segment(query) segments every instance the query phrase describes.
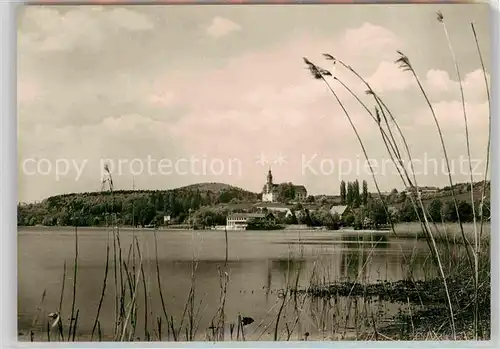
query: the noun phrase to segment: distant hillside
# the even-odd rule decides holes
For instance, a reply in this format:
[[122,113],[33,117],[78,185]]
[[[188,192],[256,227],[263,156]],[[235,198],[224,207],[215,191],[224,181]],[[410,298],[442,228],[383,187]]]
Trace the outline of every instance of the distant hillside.
[[[422,201],[425,206],[429,205],[432,201],[437,199],[443,202],[452,201],[453,199],[451,188],[450,186],[439,189],[436,193],[422,194]],[[472,202],[471,198],[470,183],[457,183],[453,187],[457,201],[464,201],[468,203]],[[483,191],[484,181],[474,183],[474,188],[473,195],[475,203],[480,202]],[[400,194],[393,198],[392,202],[395,207],[400,207],[405,200],[405,196]],[[485,199],[486,201],[490,201],[491,190],[489,181],[486,182]]]
[[177,188],[177,190],[198,190],[201,192],[206,192],[210,191],[214,193],[224,191],[235,191],[233,190],[244,192],[250,195],[255,194],[245,190],[238,187],[232,186],[224,183],[212,182],[206,182],[204,183],[200,183],[188,185],[183,187]]
[[174,221],[182,222],[190,213],[204,206],[211,206],[233,202],[256,202],[259,198],[259,194],[250,192],[236,187],[221,183],[202,183],[169,190],[122,190],[114,191],[112,196],[110,191],[80,193],[65,194],[50,197],[37,204],[18,204],[18,225],[74,225],[85,226],[106,225],[111,214],[118,217],[120,225],[146,225],[156,221],[161,221],[165,215],[170,215]]

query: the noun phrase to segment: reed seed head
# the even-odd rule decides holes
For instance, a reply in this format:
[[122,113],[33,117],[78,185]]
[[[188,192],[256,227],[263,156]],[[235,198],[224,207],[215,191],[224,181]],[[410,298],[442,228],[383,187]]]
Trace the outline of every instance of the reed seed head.
[[399,69],[400,68],[404,71],[412,71],[413,69],[410,62],[409,58],[400,51],[397,51],[398,55],[399,53],[399,58],[394,62],[399,65]]
[[336,58],[332,56],[333,55],[327,53],[323,53],[323,55],[325,58],[325,59],[334,61],[334,65],[335,64],[337,60],[336,59]]
[[444,19],[443,15],[442,15],[441,11],[439,11],[435,14],[437,15],[437,20],[441,23],[443,23]]
[[327,70],[320,67],[316,65],[310,61],[305,57],[303,59],[306,64],[309,71],[315,80],[316,79],[321,79],[325,76],[332,76],[332,74]]

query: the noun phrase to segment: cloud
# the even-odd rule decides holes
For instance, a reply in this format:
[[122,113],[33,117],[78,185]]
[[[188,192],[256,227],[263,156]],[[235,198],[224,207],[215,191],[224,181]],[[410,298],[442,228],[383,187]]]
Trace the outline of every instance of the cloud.
[[[128,80],[127,76],[79,81],[71,90],[62,85],[45,91],[44,100],[25,105],[37,107],[23,113],[20,147],[22,156],[63,157],[87,159],[93,164],[101,158],[144,158],[148,156],[174,158],[206,155],[210,159],[239,159],[242,164],[242,175],[207,176],[202,178],[193,176],[147,177],[136,178],[136,183],[143,182],[142,187],[170,187],[198,181],[223,181],[254,190],[260,190],[267,168],[256,164],[256,156],[263,152],[269,157],[278,181],[292,181],[306,185],[314,191],[319,182],[315,176],[301,173],[301,154],[307,159],[325,157],[331,159],[354,158],[361,152],[353,132],[340,107],[324,84],[311,78],[301,58],[305,53],[328,69],[331,62],[325,62],[320,54],[328,47],[336,47],[343,52],[348,52],[342,37],[332,40],[302,35],[278,44],[271,49],[253,50],[233,57],[217,68],[203,71],[179,71],[147,81]],[[52,179],[44,178],[31,182],[39,184],[26,186],[21,196],[47,196],[55,186],[58,191],[92,190],[98,187],[98,167],[91,173],[85,172],[79,183],[54,183]],[[332,81],[333,86],[345,103],[361,135],[371,144],[375,136],[364,112],[341,87]],[[358,82],[345,69],[338,73],[350,86]],[[131,177],[120,177],[116,179],[117,187],[130,188]],[[165,117],[171,107],[182,108],[182,114],[176,118]],[[287,163],[280,166],[271,162],[279,152],[286,157]],[[351,61],[361,69],[366,69],[365,60],[359,57]],[[373,47],[366,61],[374,60],[380,52]],[[319,159],[312,165],[318,168]],[[116,109],[123,104],[124,110]]]
[[440,70],[431,69],[427,72],[426,76],[427,82],[427,86],[435,91],[441,91],[448,92],[451,86],[451,81],[448,72]]
[[[446,100],[461,99],[460,92],[460,87],[458,81],[451,78],[447,72],[440,70],[434,70],[432,69],[427,72],[424,84],[426,88],[428,88],[432,98],[437,100],[446,99]],[[463,77],[462,84],[465,100],[469,102],[477,102],[486,100],[487,96],[483,72],[480,68],[468,73]],[[487,73],[487,79],[489,85],[490,83],[490,75]]]
[[[33,65],[18,87],[21,102],[19,147],[21,155],[64,156],[87,158],[94,160],[104,157],[144,158],[148,155],[172,158],[195,155],[221,159],[238,158],[243,166],[241,176],[206,176],[136,177],[141,188],[163,188],[203,181],[222,181],[256,191],[261,190],[267,168],[256,164],[256,156],[263,152],[271,159],[281,152],[288,162],[280,166],[270,162],[277,181],[291,181],[303,184],[313,193],[331,193],[337,190],[338,168],[331,176],[322,178],[301,169],[301,156],[332,159],[335,163],[344,159],[355,160],[364,156],[344,112],[323,82],[312,79],[301,58],[305,56],[326,69],[332,69],[332,61],[325,61],[321,54],[327,52],[341,59],[365,77],[384,98],[412,140],[411,147],[417,153],[424,148],[434,152],[440,148],[421,136],[435,128],[424,101],[409,73],[401,72],[393,62],[396,49],[404,49],[404,41],[393,32],[381,26],[365,23],[339,32],[336,37],[307,29],[265,44],[258,50],[250,43],[226,53],[214,64],[199,65],[188,62],[189,70],[181,62],[173,68],[163,61],[161,67],[153,66],[149,72],[124,66],[112,72],[96,70],[94,60],[89,60],[88,69],[93,73],[73,81],[71,88],[67,88],[67,76],[43,79],[36,72],[41,69],[35,54],[31,56]],[[82,24],[94,21],[88,15],[47,12],[33,22],[23,25],[22,35],[30,36],[31,50],[68,50],[79,48],[96,51],[103,47],[116,48],[111,41],[119,33],[133,35],[152,29],[150,22],[128,19],[126,29],[118,18],[126,18],[129,14],[105,14],[103,8],[96,8],[94,15],[109,18],[108,24],[98,23],[98,29],[84,28]],[[436,103],[450,101],[436,106],[445,132],[457,132],[457,125],[463,124],[459,100],[450,91],[455,90],[449,76],[438,70],[422,76],[425,84],[434,86],[432,95]],[[336,81],[329,80],[356,126],[370,157],[381,158],[385,152],[374,123],[352,95]],[[62,186],[46,178],[43,182],[23,177],[20,182],[29,182],[21,197],[41,197],[58,191],[93,190],[99,178],[89,175],[79,182]],[[339,65],[335,74],[373,110],[374,99],[364,94],[365,86],[349,71]],[[484,134],[484,94],[477,93],[477,100],[469,103],[471,129],[480,137]],[[240,25],[220,17],[214,17],[206,34],[216,38],[241,29]],[[474,87],[481,91],[480,74],[473,72],[464,76],[469,95]],[[388,176],[380,179],[388,189],[396,186],[394,177]],[[132,182],[130,178],[116,181],[118,188],[130,188]],[[208,49],[218,46],[218,42],[205,39]],[[450,141],[450,146],[463,145],[463,139]],[[188,52],[193,61],[199,58],[194,49]],[[168,41],[170,51],[176,51],[174,43]],[[66,23],[68,16],[73,16],[75,23]],[[197,36],[206,37],[204,33],[197,29]],[[32,53],[25,48],[20,48],[23,54]],[[144,56],[151,56],[153,51],[144,51]],[[318,160],[312,163],[317,171],[319,164]],[[59,33],[62,27],[67,33]]]
[[[440,124],[447,129],[465,128],[464,119],[461,101],[457,100],[452,101],[444,101],[433,103],[433,108]],[[466,102],[465,107],[467,113],[468,123],[469,127],[476,129],[478,128],[485,132],[488,124],[489,109],[487,101],[479,103]],[[436,125],[428,108],[420,111],[416,119],[418,125]]]
[[412,87],[416,86],[415,81],[412,75],[407,72],[402,71],[394,62],[384,61],[380,63],[377,69],[367,80],[370,84],[374,91],[381,93],[395,91],[402,91]]
[[111,21],[112,25],[119,28],[122,28],[128,31],[148,31],[154,29],[152,22],[146,16],[134,11],[128,9],[122,8],[113,8],[107,16],[107,20]]
[[175,96],[173,93],[166,91],[168,92],[163,92],[159,94],[154,93],[149,96],[148,100],[151,104],[160,106],[165,107],[172,106],[175,102]]
[[70,51],[78,48],[84,50],[98,50],[111,38],[119,33],[123,36],[123,31],[130,32],[139,32],[152,30],[154,26],[152,22],[144,15],[132,10],[123,8],[113,8],[86,6],[79,6],[67,11],[60,9],[47,7],[27,6],[20,15],[19,43],[21,51],[25,53],[29,51],[52,52]]
[[228,19],[218,16],[213,18],[210,24],[206,29],[206,34],[214,38],[219,38],[227,35],[235,31],[241,30],[241,26],[238,24]]
[[[369,29],[383,34],[388,38],[371,45],[371,50],[362,55],[357,55],[358,50],[343,34],[334,39],[324,39],[305,35],[297,36],[270,49],[249,52],[232,58],[223,67],[202,73],[175,75],[165,78],[164,91],[175,93],[178,103],[189,106],[185,115],[170,128],[174,143],[182,143],[187,151],[193,153],[208,153],[215,157],[227,158],[236,157],[246,164],[244,178],[228,178],[228,182],[241,181],[241,186],[257,188],[261,185],[264,168],[255,165],[255,157],[262,152],[270,156],[281,152],[287,159],[288,163],[275,169],[278,180],[289,180],[307,185],[313,185],[318,182],[314,175],[301,173],[301,154],[309,159],[315,155],[335,160],[353,158],[362,154],[352,129],[342,109],[322,81],[312,79],[301,59],[304,55],[327,69],[331,69],[331,62],[325,61],[321,54],[333,46],[346,57],[350,57],[348,63],[364,71],[371,71],[380,65],[380,57],[387,47],[398,41],[390,32],[371,25],[366,24],[358,28],[350,28],[348,38],[355,36],[363,40],[370,40]],[[374,131],[374,124],[364,110],[340,84],[331,80],[331,85],[345,105],[360,134],[367,143],[372,145],[379,141],[379,135]],[[355,77],[344,68],[337,68],[338,77],[364,98],[363,87]],[[392,75],[389,79],[379,79],[379,86],[385,91],[395,88]],[[381,153],[372,146],[370,152],[373,157]],[[161,83],[158,92],[161,96]],[[383,63],[381,70],[387,67]]]
[[389,58],[393,56],[396,49],[404,48],[402,41],[396,34],[384,27],[365,22],[361,27],[347,29],[338,42],[338,44],[344,49],[342,50],[336,49],[337,53],[352,59],[353,58],[359,58],[359,56],[371,56],[374,50],[379,55],[379,59]]

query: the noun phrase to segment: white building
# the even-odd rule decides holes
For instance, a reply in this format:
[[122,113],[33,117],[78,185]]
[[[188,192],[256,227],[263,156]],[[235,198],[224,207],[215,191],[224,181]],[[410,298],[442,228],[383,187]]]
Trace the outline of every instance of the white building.
[[[270,169],[269,169],[266,183],[263,188],[262,195],[262,202],[269,202],[273,203],[278,201],[278,193],[279,185],[273,183],[273,177]],[[293,185],[294,193],[294,201],[299,202],[304,201],[307,197],[307,191],[304,185]]]
[[261,210],[266,210],[269,212],[285,213],[285,217],[289,217],[293,214],[292,211],[293,205],[288,205],[279,203],[265,202],[261,202],[263,203],[258,203],[252,206],[254,207]]
[[265,214],[249,213],[234,213],[230,215],[229,215],[226,220],[226,226],[227,230],[246,230],[246,229],[248,225],[248,221],[256,218],[261,219],[265,217]]

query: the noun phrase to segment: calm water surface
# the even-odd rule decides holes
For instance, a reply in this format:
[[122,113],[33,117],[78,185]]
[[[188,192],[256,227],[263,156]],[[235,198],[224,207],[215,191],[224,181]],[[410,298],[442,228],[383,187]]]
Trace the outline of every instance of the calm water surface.
[[[299,287],[348,279],[374,283],[378,280],[399,280],[407,277],[404,259],[413,255],[416,266],[414,272],[416,279],[432,276],[428,250],[424,241],[413,239],[396,239],[383,235],[348,233],[336,231],[244,231],[240,232],[228,232],[229,251],[228,255],[229,281],[226,304],[227,323],[234,322],[239,314],[253,318],[255,322],[245,328],[248,339],[270,339],[274,332],[274,321],[281,303],[279,292],[289,282],[295,284],[298,276]],[[18,318],[19,334],[22,339],[33,329],[38,340],[43,340],[48,313],[58,310],[63,277],[63,264],[67,264],[63,311],[68,318],[71,308],[73,269],[75,251],[75,234],[73,228],[55,228],[36,227],[18,229]],[[220,282],[218,268],[224,266],[225,252],[224,231],[179,231],[161,230],[157,232],[160,274],[167,311],[179,325],[191,285],[192,258],[196,261],[195,284],[195,304],[198,324],[197,339],[203,340],[220,303]],[[79,309],[78,338],[88,338],[93,325],[103,285],[108,234],[110,238],[110,262],[106,293],[100,317],[103,339],[112,340],[114,326],[115,298],[112,232],[97,228],[78,228],[79,255],[77,281],[76,308]],[[362,310],[394,315],[402,305],[366,301],[353,305],[347,300],[340,298],[333,309],[322,301],[303,301],[298,308],[290,302],[286,303],[284,315],[289,323],[293,323],[293,309],[301,308],[292,339],[297,340],[307,331],[313,336],[328,337],[328,333],[339,332],[339,321],[351,312]],[[148,296],[148,327],[152,334],[157,325],[157,318],[163,315],[157,284],[154,231],[148,230],[120,229],[120,237],[123,259],[132,270],[132,254],[129,250],[135,235],[138,239],[142,257]],[[136,335],[144,340],[144,318],[145,300],[142,283],[138,290],[139,311]],[[341,330],[353,332],[354,325],[344,321]],[[41,323],[32,328],[39,307]],[[280,338],[286,337],[286,328],[280,329]],[[45,289],[47,294],[40,308],[40,301]],[[325,314],[327,308],[335,313]],[[137,266],[139,259],[136,252]]]

